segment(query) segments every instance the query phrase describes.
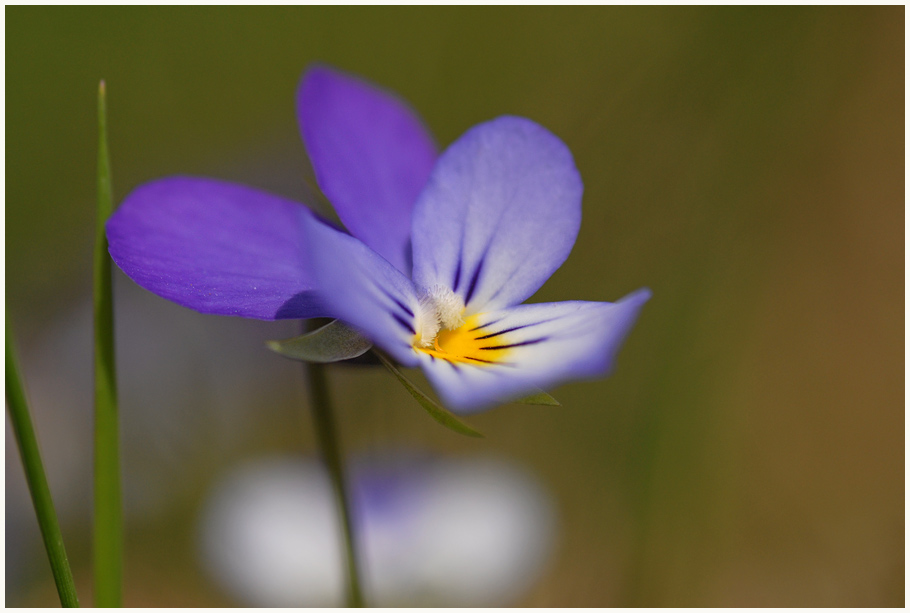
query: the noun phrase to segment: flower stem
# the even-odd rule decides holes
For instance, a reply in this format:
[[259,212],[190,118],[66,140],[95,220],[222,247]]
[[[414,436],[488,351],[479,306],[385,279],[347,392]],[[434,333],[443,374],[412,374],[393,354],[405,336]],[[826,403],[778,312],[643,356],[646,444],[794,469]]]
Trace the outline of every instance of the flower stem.
[[6,363],[5,376],[7,405],[39,526],[50,563],[52,572],[62,606],[67,607],[79,607],[72,573],[67,558],[60,529],[45,474],[35,433],[33,428],[13,346],[12,332],[7,313],[6,324],[5,355]]
[[95,604],[99,607],[120,607],[122,599],[122,516],[119,454],[119,424],[114,353],[113,305],[111,267],[105,230],[105,224],[112,211],[111,173],[107,143],[105,86],[103,80],[99,86],[98,109],[99,132],[97,225],[94,258],[95,433],[94,500],[94,560]]
[[323,460],[328,470],[341,520],[345,547],[347,578],[347,607],[365,607],[361,588],[358,567],[357,550],[349,500],[346,490],[342,458],[332,411],[325,366],[317,363],[305,363],[304,369],[308,384],[316,436]]

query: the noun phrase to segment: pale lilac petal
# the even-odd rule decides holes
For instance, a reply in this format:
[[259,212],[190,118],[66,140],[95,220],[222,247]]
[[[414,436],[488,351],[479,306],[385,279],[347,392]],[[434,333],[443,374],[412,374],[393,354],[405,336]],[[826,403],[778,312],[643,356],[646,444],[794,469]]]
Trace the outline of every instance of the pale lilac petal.
[[531,296],[565,260],[574,244],[580,226],[582,183],[570,152],[557,137],[530,120],[516,117],[502,117],[472,128],[442,154],[415,208],[412,233],[414,257],[414,281],[420,287],[439,285],[452,289],[464,299],[469,314],[513,306]]
[[110,254],[116,264],[139,285],[158,295],[203,313],[240,316],[267,320],[316,317],[326,314],[314,295],[314,279],[308,274],[303,238],[303,220],[312,217],[311,211],[301,204],[245,186],[205,178],[173,177],[150,182],[135,189],[123,202],[106,225]]
[[436,146],[417,114],[400,98],[361,79],[318,65],[307,71],[297,92],[297,111],[302,135],[320,187],[331,202],[348,230],[406,274],[410,273],[410,240],[412,208],[429,175],[437,156]]
[[418,298],[411,281],[387,261],[359,240],[332,227],[322,220],[313,218],[306,223],[306,238],[310,252],[313,272],[320,287],[324,292],[323,297],[332,317],[342,319],[360,330],[368,338],[406,366],[417,365],[412,343],[415,333],[415,316],[418,312]]
[[650,291],[643,288],[614,303],[585,302],[577,301],[523,305],[480,315],[484,339],[491,348],[508,347],[509,351],[502,364],[480,365],[450,362],[421,353],[421,367],[446,406],[460,413],[475,412],[534,393],[538,389],[548,389],[562,382],[603,376],[612,370],[617,352],[635,321],[642,306],[650,297]]

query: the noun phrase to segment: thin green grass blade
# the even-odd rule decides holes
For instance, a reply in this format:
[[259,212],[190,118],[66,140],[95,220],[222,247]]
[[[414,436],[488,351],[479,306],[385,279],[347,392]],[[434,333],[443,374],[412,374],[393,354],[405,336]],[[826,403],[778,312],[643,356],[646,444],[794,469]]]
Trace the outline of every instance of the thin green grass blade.
[[97,222],[94,261],[95,424],[94,511],[94,569],[95,603],[97,607],[120,607],[122,602],[122,511],[119,454],[119,427],[114,350],[114,331],[111,263],[105,231],[105,224],[113,209],[111,179],[107,133],[105,84],[102,80],[99,87],[98,110],[99,133]]
[[25,473],[27,482],[51,567],[52,572],[62,607],[79,607],[72,573],[67,558],[60,529],[45,474],[36,437],[31,420],[24,388],[20,375],[13,345],[12,332],[7,313],[6,323],[5,354],[5,376],[7,405]]
[[482,434],[469,426],[428,396],[403,375],[385,356],[378,352],[374,352],[383,365],[402,383],[407,390],[428,413],[434,420],[453,431],[470,437],[485,438]]

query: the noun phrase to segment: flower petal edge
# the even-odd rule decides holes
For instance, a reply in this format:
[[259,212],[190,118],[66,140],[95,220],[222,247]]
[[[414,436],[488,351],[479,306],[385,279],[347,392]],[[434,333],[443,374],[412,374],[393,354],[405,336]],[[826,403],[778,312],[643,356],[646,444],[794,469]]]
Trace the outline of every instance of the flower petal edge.
[[156,180],[139,186],[128,195],[106,224],[110,255],[119,268],[143,288],[183,306],[208,314],[230,315],[267,320],[324,316],[325,311],[316,294],[315,282],[309,274],[302,240],[303,220],[313,215],[304,205],[254,188],[214,179],[177,176]]
[[414,281],[420,287],[445,286],[459,294],[467,306],[467,314],[504,308],[521,303],[535,292],[568,257],[579,231],[583,185],[570,151],[560,139],[541,126],[526,118],[504,116],[471,128],[441,155],[414,209],[412,236],[414,256]]
[[304,74],[297,92],[297,113],[300,130],[320,187],[349,231],[404,273],[410,275],[411,265],[410,233],[412,208],[428,178],[437,156],[435,143],[418,115],[399,97],[364,80],[321,65],[314,65]]

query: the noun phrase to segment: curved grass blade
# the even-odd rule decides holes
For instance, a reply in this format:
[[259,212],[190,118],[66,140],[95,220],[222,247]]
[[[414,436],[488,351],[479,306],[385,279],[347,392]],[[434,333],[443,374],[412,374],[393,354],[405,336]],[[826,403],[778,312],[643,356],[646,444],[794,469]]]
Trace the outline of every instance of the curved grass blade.
[[335,320],[313,331],[291,339],[276,341],[269,341],[265,344],[272,350],[288,358],[307,362],[328,363],[355,358],[364,354],[372,347],[372,343],[352,328],[339,320]]
[[485,438],[481,433],[473,429],[428,396],[403,375],[385,356],[378,352],[373,352],[382,363],[404,386],[407,390],[429,414],[434,420],[453,431],[468,436],[479,438]]
[[95,425],[94,508],[94,560],[95,604],[100,607],[120,607],[122,598],[122,511],[119,454],[119,434],[114,346],[113,306],[111,264],[105,230],[105,225],[113,210],[110,166],[107,140],[106,101],[105,85],[103,81],[99,84],[98,111],[99,133],[98,168],[98,192],[94,265]]
[[554,406],[561,406],[561,403],[552,396],[543,390],[540,390],[536,393],[513,401],[514,403],[531,405]]
[[72,573],[68,561],[62,537],[45,474],[36,437],[30,417],[24,388],[19,371],[13,344],[11,327],[7,314],[6,323],[5,356],[5,378],[7,406],[35,511],[61,604],[65,607],[79,607]]

